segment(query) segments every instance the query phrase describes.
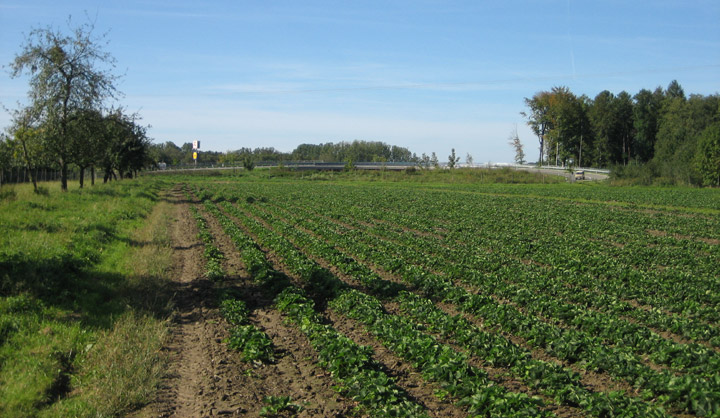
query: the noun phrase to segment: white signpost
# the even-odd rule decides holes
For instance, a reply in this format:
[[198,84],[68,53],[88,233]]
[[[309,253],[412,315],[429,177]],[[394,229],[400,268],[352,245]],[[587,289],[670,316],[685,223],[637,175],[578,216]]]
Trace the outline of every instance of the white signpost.
[[197,162],[198,152],[200,148],[200,142],[199,140],[195,140],[192,144],[193,154],[193,158],[195,165],[196,166],[197,166]]

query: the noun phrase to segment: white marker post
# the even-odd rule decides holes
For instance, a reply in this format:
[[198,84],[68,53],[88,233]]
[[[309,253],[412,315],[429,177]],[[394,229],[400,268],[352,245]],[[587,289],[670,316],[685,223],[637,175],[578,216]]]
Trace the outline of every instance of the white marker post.
[[192,148],[194,152],[193,153],[193,158],[196,169],[197,167],[197,162],[198,152],[200,148],[200,142],[199,140],[195,140],[192,144],[193,148]]

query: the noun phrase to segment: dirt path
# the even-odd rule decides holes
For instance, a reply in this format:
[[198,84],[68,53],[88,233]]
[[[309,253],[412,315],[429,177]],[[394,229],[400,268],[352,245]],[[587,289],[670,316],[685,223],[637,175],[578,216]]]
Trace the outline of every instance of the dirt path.
[[203,277],[203,247],[197,236],[197,230],[181,191],[176,189],[171,192],[169,198],[174,204],[173,222],[171,227],[174,255],[174,266],[171,277],[174,290],[175,315],[170,339],[166,348],[169,359],[168,375],[158,393],[156,401],[143,410],[140,416],[179,417],[199,417],[235,414],[242,411],[238,401],[233,400],[241,390],[239,368],[233,367],[231,354],[222,342],[226,332],[215,307],[215,293],[212,283]]
[[[192,203],[185,201],[184,192],[176,187],[167,198],[175,205],[171,230],[174,253],[172,280],[175,310],[170,339],[165,348],[168,356],[168,374],[157,394],[155,401],[133,415],[137,418],[156,417],[194,417],[235,416],[258,417],[266,396],[290,396],[294,403],[304,407],[296,416],[301,417],[321,416],[325,417],[362,416],[353,410],[356,405],[340,396],[333,388],[333,379],[317,366],[315,355],[306,338],[296,329],[286,326],[278,312],[270,307],[271,301],[258,301],[258,294],[246,274],[232,243],[214,219],[206,214],[218,247],[227,256],[223,266],[230,274],[223,283],[215,283],[203,277],[204,267],[203,245],[197,237],[198,230],[188,208]],[[238,353],[229,349],[223,341],[229,334],[229,326],[220,314],[217,305],[219,286],[232,287],[244,294],[248,306],[256,305],[250,319],[273,340],[277,360],[270,364],[249,364],[241,361]]]

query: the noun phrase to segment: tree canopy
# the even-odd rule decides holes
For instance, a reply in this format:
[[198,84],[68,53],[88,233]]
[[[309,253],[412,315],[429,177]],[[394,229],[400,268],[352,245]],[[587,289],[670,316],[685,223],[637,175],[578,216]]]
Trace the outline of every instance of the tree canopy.
[[[113,72],[115,60],[104,48],[104,36],[95,37],[93,24],[81,24],[74,27],[69,19],[69,34],[50,27],[35,29],[30,32],[21,50],[10,64],[12,77],[29,75],[28,105],[15,111],[6,146],[17,149],[13,154],[16,160],[31,173],[40,166],[60,169],[62,190],[67,190],[68,167],[73,164],[80,168],[81,188],[84,170],[102,164],[106,169],[111,166],[123,175],[123,170],[135,170],[142,164],[147,163],[147,147],[149,143],[145,128],[134,123],[138,116],[125,116],[121,110],[110,108],[107,102],[120,96],[114,84],[118,78]],[[125,126],[124,131],[110,127],[117,125],[117,120],[122,120]],[[124,163],[107,164],[108,159],[116,160],[129,160]],[[134,141],[132,147],[127,141]]]
[[672,81],[665,90],[659,87],[652,91],[643,88],[633,96],[624,91],[617,94],[604,90],[592,98],[574,95],[567,87],[555,87],[548,91],[542,91],[524,101],[529,110],[522,113],[530,127],[537,136],[540,144],[539,163],[548,162],[564,165],[607,167],[614,167],[615,173],[626,173],[625,167],[643,165],[650,173],[650,178],[662,178],[664,182],[692,184],[711,184],[716,177],[712,168],[714,136],[716,131],[708,128],[720,119],[720,98],[717,94],[708,96],[696,95],[686,96],[683,89],[677,81]]

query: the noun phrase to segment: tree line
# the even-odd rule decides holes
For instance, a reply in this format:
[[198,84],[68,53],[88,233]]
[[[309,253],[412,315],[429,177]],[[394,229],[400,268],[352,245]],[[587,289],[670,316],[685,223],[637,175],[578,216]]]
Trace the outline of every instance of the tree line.
[[82,24],[71,29],[71,35],[49,27],[31,30],[25,44],[10,65],[12,77],[29,74],[28,105],[12,111],[12,124],[0,138],[0,166],[4,168],[19,167],[26,169],[37,193],[37,172],[41,169],[56,169],[60,171],[61,190],[67,191],[68,167],[77,166],[80,172],[80,187],[83,187],[85,170],[91,170],[91,181],[94,182],[96,168],[103,171],[104,181],[134,175],[151,161],[149,151],[150,140],[147,135],[147,127],[140,125],[138,114],[128,114],[121,108],[108,106],[107,102],[120,96],[114,85],[118,77],[111,72],[115,65],[114,58],[101,48],[102,38],[94,38],[92,24]]
[[[298,146],[291,152],[281,152],[272,147],[260,147],[253,149],[245,147],[236,150],[225,152],[206,151],[198,153],[198,162],[203,163],[235,165],[243,164],[249,159],[255,162],[272,162],[276,163],[294,161],[360,162],[384,162],[415,161],[419,158],[406,148],[388,144],[378,141],[370,141],[356,140],[351,142],[347,141],[312,144],[305,143]],[[181,146],[177,146],[172,142],[168,141],[162,144],[152,145],[150,152],[155,160],[170,165],[193,164],[193,152],[191,143],[186,143]]]
[[693,94],[688,97],[677,81],[672,81],[665,90],[658,86],[654,91],[643,89],[634,95],[623,91],[616,95],[605,89],[592,99],[584,95],[578,97],[566,87],[555,87],[548,91],[542,91],[524,100],[528,110],[522,114],[538,139],[539,151],[538,163],[576,166],[612,168],[616,176],[634,177],[648,183],[663,183],[709,185],[720,185],[720,98],[717,94],[705,96]]

